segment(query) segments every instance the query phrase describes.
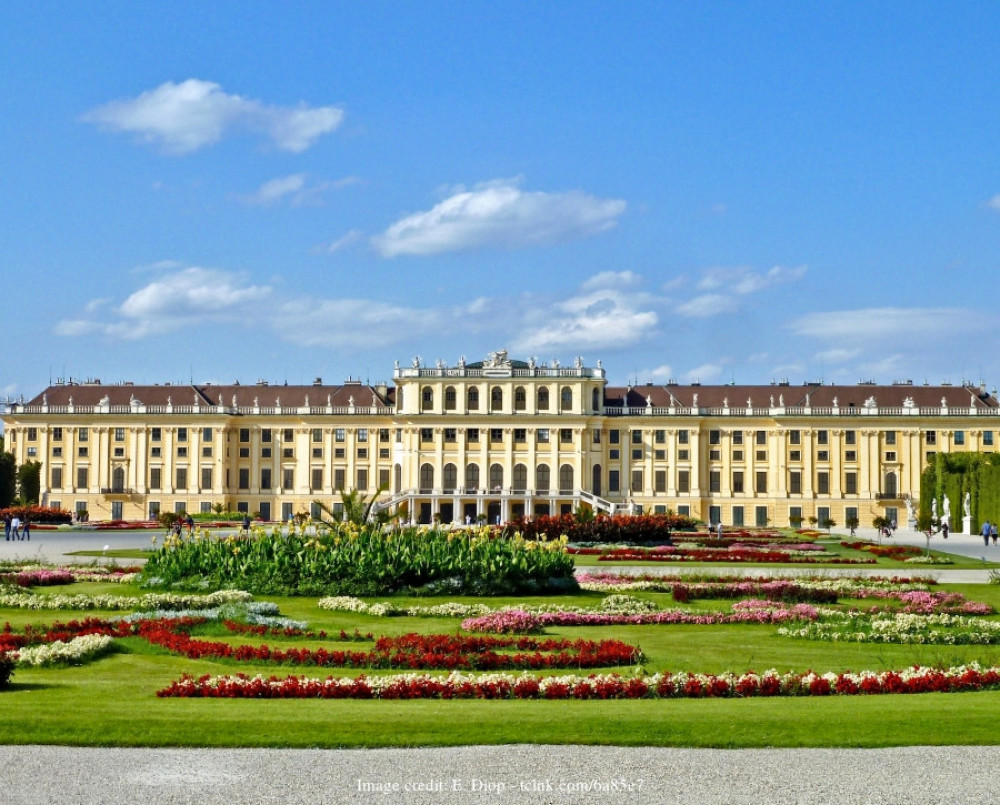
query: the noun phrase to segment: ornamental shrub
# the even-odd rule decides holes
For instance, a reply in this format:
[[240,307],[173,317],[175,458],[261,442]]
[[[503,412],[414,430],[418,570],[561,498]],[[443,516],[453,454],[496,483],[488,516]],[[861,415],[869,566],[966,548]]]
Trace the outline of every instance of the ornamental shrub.
[[0,690],[8,687],[10,683],[10,679],[14,670],[15,662],[11,654],[0,652]]
[[541,516],[530,519],[519,518],[511,522],[510,528],[520,533],[527,539],[556,539],[565,537],[569,542],[605,542],[614,543],[669,542],[672,534],[676,532],[693,530],[697,525],[695,520],[681,515],[673,514],[632,516],[628,515],[611,516],[600,514],[591,519],[583,520],[570,514],[557,516]]
[[46,523],[55,524],[67,524],[73,522],[71,513],[58,508],[36,505],[28,506],[16,506],[0,509],[0,519],[6,515],[17,516],[22,522],[27,518],[34,524]]

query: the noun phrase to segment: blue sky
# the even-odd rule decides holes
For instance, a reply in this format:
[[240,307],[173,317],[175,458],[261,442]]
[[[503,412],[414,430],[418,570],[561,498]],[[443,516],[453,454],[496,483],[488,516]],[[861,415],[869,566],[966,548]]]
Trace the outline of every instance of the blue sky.
[[612,383],[911,380],[1000,383],[1000,4],[947,3],[191,3],[57,2],[0,5],[0,245],[5,321],[0,363],[0,395],[33,396],[56,377],[152,382],[300,382],[390,379],[393,362],[477,360],[501,347],[522,359],[603,361]]

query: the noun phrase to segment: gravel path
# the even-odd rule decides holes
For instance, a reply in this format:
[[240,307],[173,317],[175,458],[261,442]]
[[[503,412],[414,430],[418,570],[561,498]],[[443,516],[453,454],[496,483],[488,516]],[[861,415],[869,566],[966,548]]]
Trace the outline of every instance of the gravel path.
[[695,803],[707,805],[835,803],[839,805],[928,805],[997,802],[991,750],[980,747],[914,747],[874,750],[795,749],[717,750],[519,745],[438,749],[308,750],[102,749],[36,746],[0,747],[0,800],[7,805],[89,805],[112,803],[144,805],[289,805],[390,803],[404,805],[519,805],[523,803]]

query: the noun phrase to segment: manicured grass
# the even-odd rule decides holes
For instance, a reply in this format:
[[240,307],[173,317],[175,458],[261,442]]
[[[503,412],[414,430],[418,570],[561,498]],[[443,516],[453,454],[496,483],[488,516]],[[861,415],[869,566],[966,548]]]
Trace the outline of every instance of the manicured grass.
[[71,556],[90,557],[107,557],[118,558],[141,559],[145,560],[152,554],[152,550],[140,549],[110,549],[106,551],[100,550],[85,550],[69,552],[65,555]]
[[[646,701],[318,701],[158,699],[154,693],[182,674],[353,675],[358,671],[185,659],[135,638],[120,641],[120,652],[83,667],[54,669],[17,668],[10,689],[0,692],[0,734],[8,744],[47,743],[105,746],[171,746],[358,747],[524,743],[563,743],[721,747],[1000,744],[995,715],[1000,709],[1000,692],[859,697]],[[779,637],[773,625],[588,627],[549,629],[548,634],[571,638],[616,638],[643,647],[646,671],[679,670],[713,673],[766,669],[831,671],[899,669],[911,665],[955,665],[974,660],[989,665],[1000,664],[1000,646],[913,646],[827,643]],[[319,610],[315,598],[271,598],[287,617],[306,620],[313,629],[395,635],[409,632],[452,633],[458,630],[459,618],[390,618]],[[106,613],[0,609],[0,622],[41,624]],[[320,646],[319,640],[230,635],[217,627],[208,630],[215,639],[283,646]],[[586,592],[572,596],[487,600],[492,605],[519,602],[594,606],[604,596]],[[141,594],[128,585],[78,584],[37,590],[45,594],[99,593]],[[958,585],[948,588],[1000,608],[1000,585]],[[727,608],[729,601],[697,601],[692,606],[707,610]],[[668,593],[641,594],[663,606],[674,605]],[[397,603],[434,604],[437,599],[409,598]],[[362,642],[349,645],[361,651],[371,644]]]

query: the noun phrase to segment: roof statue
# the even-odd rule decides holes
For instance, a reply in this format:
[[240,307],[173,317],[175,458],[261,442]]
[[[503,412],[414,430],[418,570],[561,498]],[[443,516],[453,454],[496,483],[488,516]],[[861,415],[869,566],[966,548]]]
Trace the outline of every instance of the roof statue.
[[511,362],[508,358],[507,350],[501,350],[488,353],[488,358],[483,364],[484,368],[506,368],[511,366]]

